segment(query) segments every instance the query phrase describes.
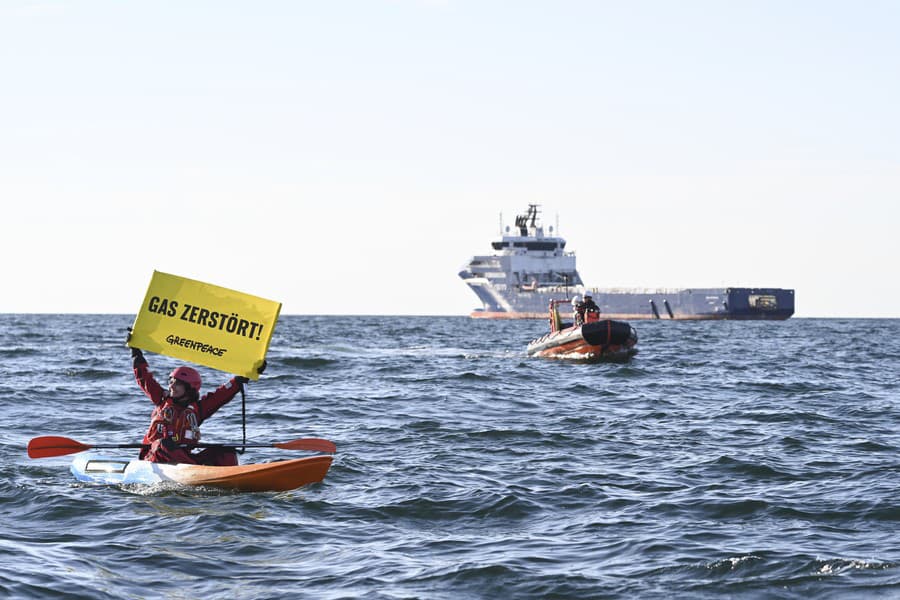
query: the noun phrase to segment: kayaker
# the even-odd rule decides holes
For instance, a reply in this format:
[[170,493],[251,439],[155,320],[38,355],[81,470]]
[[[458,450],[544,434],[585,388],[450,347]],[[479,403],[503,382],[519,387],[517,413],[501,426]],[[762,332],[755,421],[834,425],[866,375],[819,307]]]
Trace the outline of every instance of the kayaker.
[[[163,388],[155,379],[140,349],[132,348],[133,370],[137,383],[154,404],[150,426],[142,442],[145,446],[141,449],[139,458],[153,462],[182,463],[227,466],[237,465],[237,453],[229,448],[206,448],[197,453],[191,452],[191,448],[200,441],[200,425],[208,418],[237,395],[249,379],[241,376],[236,376],[212,392],[200,396],[201,382],[200,374],[192,367],[180,366],[170,373],[167,389]],[[264,362],[259,370],[261,374],[265,367]]]

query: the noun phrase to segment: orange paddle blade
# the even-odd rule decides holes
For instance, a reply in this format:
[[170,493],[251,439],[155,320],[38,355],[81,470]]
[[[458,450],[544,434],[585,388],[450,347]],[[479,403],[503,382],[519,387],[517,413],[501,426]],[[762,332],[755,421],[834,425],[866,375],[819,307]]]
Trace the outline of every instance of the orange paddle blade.
[[336,452],[336,445],[332,442],[328,440],[317,438],[302,438],[286,442],[273,444],[274,447],[282,449],[293,450],[306,450],[332,453]]
[[27,453],[30,458],[40,458],[60,456],[66,455],[90,449],[92,447],[69,438],[57,436],[42,436],[31,439],[27,447]]

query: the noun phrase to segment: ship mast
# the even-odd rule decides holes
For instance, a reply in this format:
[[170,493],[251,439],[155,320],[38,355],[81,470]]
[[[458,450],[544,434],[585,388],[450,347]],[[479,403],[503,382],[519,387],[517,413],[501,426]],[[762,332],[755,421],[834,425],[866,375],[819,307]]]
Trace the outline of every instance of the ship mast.
[[516,218],[516,226],[519,230],[522,237],[526,237],[529,235],[528,230],[529,227],[536,231],[537,225],[537,218],[539,214],[538,207],[540,205],[534,204],[529,204],[528,212],[524,215],[518,215]]
[[536,227],[536,221],[538,213],[538,205],[534,204],[529,204],[529,212],[531,216],[531,227],[534,228]]

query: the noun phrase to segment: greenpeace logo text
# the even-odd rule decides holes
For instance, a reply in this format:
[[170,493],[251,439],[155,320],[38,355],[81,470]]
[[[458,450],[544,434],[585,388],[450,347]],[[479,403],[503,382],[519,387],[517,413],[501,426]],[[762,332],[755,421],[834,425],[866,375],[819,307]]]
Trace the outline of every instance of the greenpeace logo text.
[[177,337],[179,336],[170,335],[166,338],[166,342],[173,346],[180,346],[192,350],[221,357],[227,352],[227,349],[215,347],[205,343],[193,340]]

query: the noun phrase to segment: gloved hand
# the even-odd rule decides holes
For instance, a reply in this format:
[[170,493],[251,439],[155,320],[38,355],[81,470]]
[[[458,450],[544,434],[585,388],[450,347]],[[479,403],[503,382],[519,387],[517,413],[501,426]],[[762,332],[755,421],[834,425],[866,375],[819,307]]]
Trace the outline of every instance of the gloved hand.
[[[131,347],[131,355],[134,360],[133,362],[135,365],[139,362],[145,362],[142,352],[139,348]],[[132,328],[128,326],[127,330],[126,341],[126,347],[131,340],[132,334]]]
[[134,369],[140,368],[139,366],[147,363],[147,362],[139,348],[131,348],[132,361],[132,365]]
[[[249,378],[242,376],[235,376],[235,381],[239,384],[243,385],[249,382]],[[267,361],[263,360],[262,364],[257,368],[257,373],[262,374],[266,368],[267,364]]]

